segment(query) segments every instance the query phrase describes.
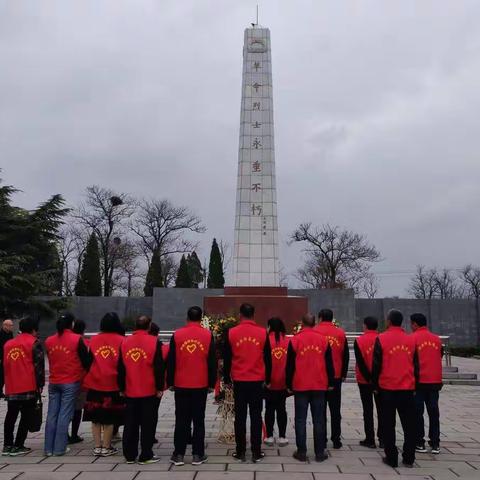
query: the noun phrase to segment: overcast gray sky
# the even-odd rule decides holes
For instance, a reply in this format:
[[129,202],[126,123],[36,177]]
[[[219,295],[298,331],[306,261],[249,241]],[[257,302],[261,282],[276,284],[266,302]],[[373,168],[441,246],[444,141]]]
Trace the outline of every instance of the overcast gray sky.
[[[375,266],[376,273],[396,272],[381,277],[383,295],[404,295],[409,273],[418,264],[458,267],[470,262],[479,264],[480,96],[480,4],[479,0],[260,1],[260,23],[271,29],[280,235],[283,240],[281,261],[287,272],[293,272],[300,261],[299,249],[285,245],[288,235],[300,221],[329,222],[366,234],[382,253],[385,261]],[[254,19],[256,1],[210,0],[122,0],[30,1],[0,0],[0,164],[4,180],[25,191],[16,200],[29,208],[53,193],[63,193],[71,204],[79,200],[85,187],[94,183],[138,195],[162,197],[193,207],[209,228],[202,241],[201,257],[208,255],[212,236],[233,242],[233,228],[241,85],[243,29]]]

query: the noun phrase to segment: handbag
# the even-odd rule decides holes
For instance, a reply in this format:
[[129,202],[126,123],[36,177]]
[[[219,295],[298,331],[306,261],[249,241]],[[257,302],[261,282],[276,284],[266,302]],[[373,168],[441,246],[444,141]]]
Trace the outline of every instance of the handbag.
[[40,393],[36,399],[35,404],[31,412],[28,424],[28,431],[31,433],[39,432],[41,428],[42,424],[43,416],[43,404]]

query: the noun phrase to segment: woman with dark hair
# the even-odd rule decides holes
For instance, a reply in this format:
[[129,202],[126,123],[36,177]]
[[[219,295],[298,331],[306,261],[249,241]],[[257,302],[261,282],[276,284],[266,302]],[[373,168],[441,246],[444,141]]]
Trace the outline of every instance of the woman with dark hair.
[[286,330],[283,321],[279,318],[274,317],[269,320],[267,326],[271,348],[272,367],[271,382],[266,391],[266,403],[265,420],[267,437],[264,441],[266,445],[271,446],[275,443],[274,434],[275,414],[276,416],[279,433],[278,446],[285,446],[289,443],[286,437],[287,418],[286,405],[287,392],[286,383],[286,366],[287,352],[289,340],[286,337]]
[[88,350],[81,336],[73,332],[74,316],[67,312],[59,318],[56,325],[57,333],[47,338],[45,345],[49,362],[49,401],[45,432],[45,452],[47,456],[56,455],[60,456],[70,451],[67,447],[68,433],[68,426],[73,417],[76,398],[80,389],[80,384],[90,363]]
[[117,377],[117,368],[120,348],[125,338],[120,334],[121,324],[118,315],[114,312],[110,312],[103,317],[100,323],[100,333],[92,338],[90,342],[90,354],[92,365],[84,381],[84,385],[88,390],[84,413],[84,421],[92,421],[92,432],[94,440],[93,455],[106,457],[117,454],[118,450],[112,446],[112,440],[114,425],[119,425],[123,423],[124,401],[120,395]]

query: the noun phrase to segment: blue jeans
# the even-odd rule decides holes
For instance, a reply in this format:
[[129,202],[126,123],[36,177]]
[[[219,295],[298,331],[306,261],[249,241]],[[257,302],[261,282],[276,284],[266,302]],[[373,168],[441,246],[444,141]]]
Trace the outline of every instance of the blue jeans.
[[314,448],[316,455],[323,455],[325,448],[326,428],[324,411],[325,409],[325,391],[304,391],[294,393],[295,413],[295,426],[296,442],[298,453],[307,453],[307,436],[306,431],[308,407],[310,405],[313,424]]
[[80,382],[66,384],[50,384],[48,389],[49,395],[49,401],[47,417],[45,429],[45,454],[63,455],[66,451],[68,436],[68,426],[73,417],[75,404],[80,387]]

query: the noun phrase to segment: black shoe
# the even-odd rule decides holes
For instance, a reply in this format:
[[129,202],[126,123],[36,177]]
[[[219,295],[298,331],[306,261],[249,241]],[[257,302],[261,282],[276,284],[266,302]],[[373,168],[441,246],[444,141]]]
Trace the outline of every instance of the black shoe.
[[306,462],[307,460],[307,458],[306,453],[297,451],[293,453],[293,458],[301,462]]
[[242,454],[235,452],[232,455],[232,456],[236,461],[244,463],[245,461],[246,463],[246,458],[245,453]]
[[176,466],[181,466],[185,465],[184,458],[184,456],[179,454],[173,454],[171,458],[170,459],[170,463]]
[[324,453],[323,454],[319,454],[315,456],[315,461],[319,463],[324,461],[328,459],[328,455]]
[[334,440],[333,443],[333,448],[336,449],[341,449],[343,446],[342,442],[339,440]]
[[402,465],[406,468],[413,468],[413,462],[411,463],[403,461],[402,460]]
[[419,453],[426,453],[427,451],[427,450],[424,444],[420,444],[415,447],[415,451]]
[[265,457],[265,453],[263,452],[258,453],[260,454],[253,454],[252,457],[252,462],[254,463],[258,463],[262,461]]
[[84,440],[83,438],[77,435],[73,436],[69,436],[68,439],[68,444],[77,444],[83,442]]
[[398,461],[392,461],[388,459],[385,457],[382,458],[383,463],[393,468],[397,468],[398,466]]
[[192,460],[192,465],[193,465],[197,466],[207,462],[208,460],[208,456],[204,455],[200,456],[201,455],[193,455]]
[[363,440],[359,442],[360,445],[368,448],[375,449],[376,447],[376,445],[374,441]]

